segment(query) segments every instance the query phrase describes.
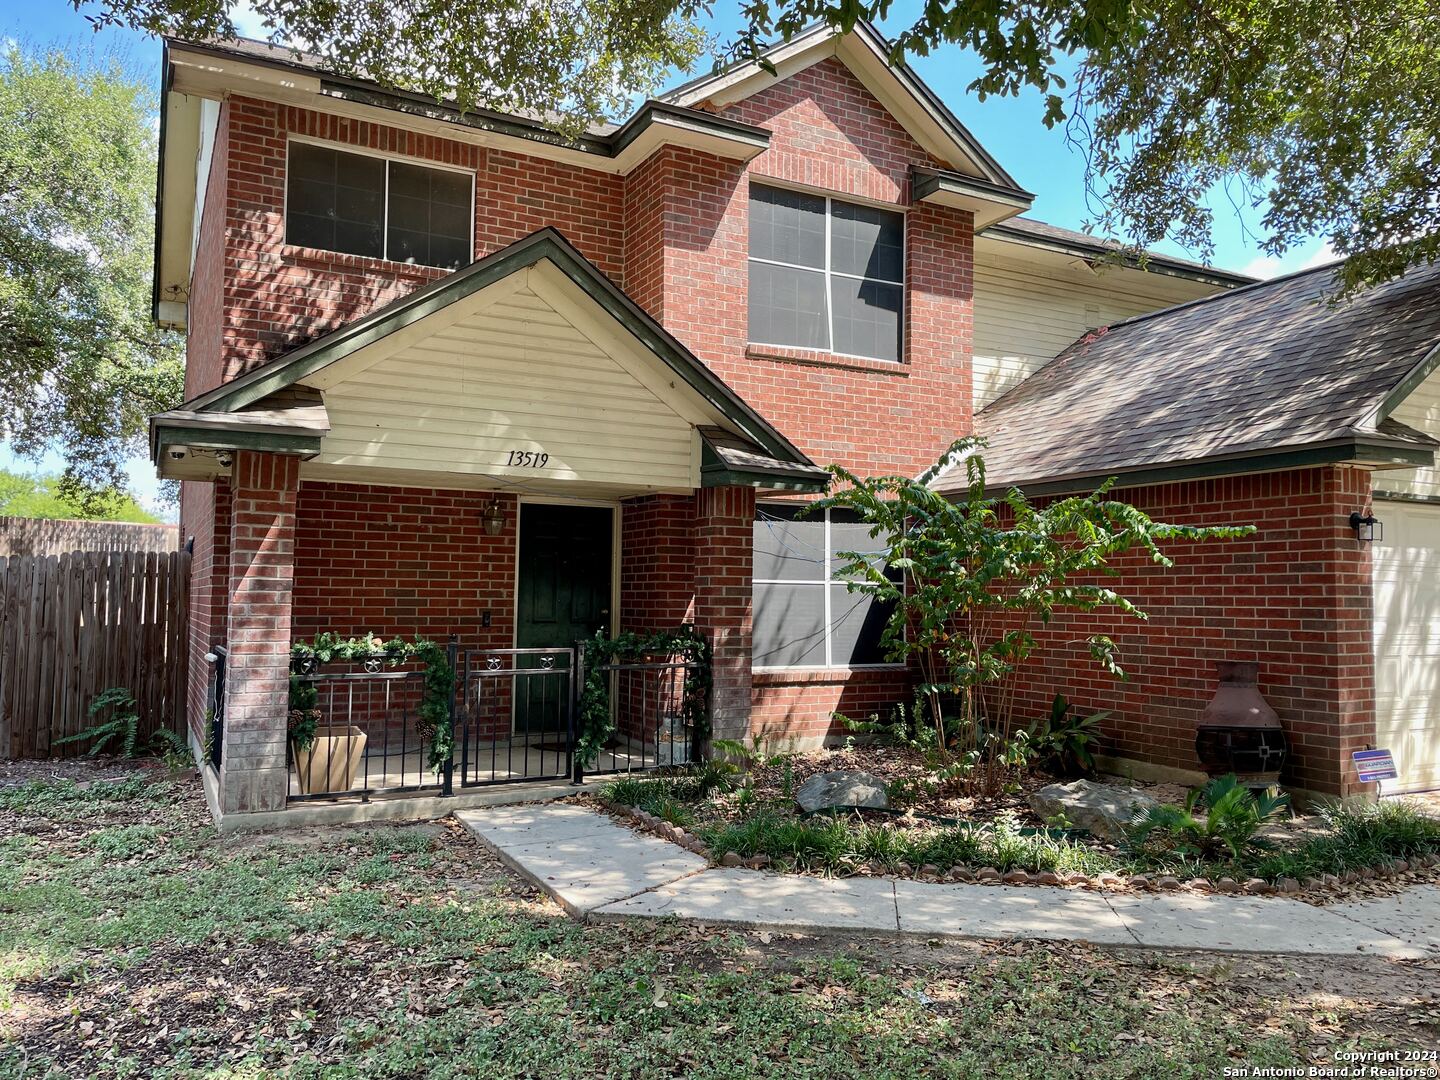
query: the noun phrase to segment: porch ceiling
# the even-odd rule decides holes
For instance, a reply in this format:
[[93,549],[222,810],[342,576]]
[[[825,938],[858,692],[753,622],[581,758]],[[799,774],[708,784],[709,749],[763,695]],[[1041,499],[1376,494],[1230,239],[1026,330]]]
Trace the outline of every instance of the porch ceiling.
[[[219,475],[219,461],[204,452],[183,463],[165,451],[166,445],[213,432],[217,418],[267,406],[279,393],[303,393],[323,402],[324,432],[310,426],[305,447],[277,445],[274,450],[303,453],[302,477],[363,483],[502,490],[611,498],[653,492],[685,492],[714,483],[823,488],[826,476],[551,230],[547,230],[253,371],[152,422],[152,449],[163,475],[198,479],[208,461]],[[282,425],[275,437],[301,434]]]

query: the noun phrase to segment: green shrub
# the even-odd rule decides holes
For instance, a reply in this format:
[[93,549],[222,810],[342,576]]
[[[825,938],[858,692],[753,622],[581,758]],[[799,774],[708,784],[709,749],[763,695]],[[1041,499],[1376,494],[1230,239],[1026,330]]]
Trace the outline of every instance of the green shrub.
[[1091,775],[1095,769],[1094,751],[1101,741],[1100,722],[1110,714],[1107,710],[1084,716],[1074,709],[1062,693],[1057,693],[1053,699],[1049,716],[1032,723],[1027,732],[1035,757],[1035,764],[1065,778]]
[[[1218,859],[1227,856],[1235,860],[1248,850],[1259,845],[1256,835],[1259,828],[1288,807],[1288,796],[1256,795],[1241,785],[1234,773],[1211,780],[1204,788],[1191,791],[1183,807],[1166,805],[1153,808],[1141,821],[1130,827],[1127,833],[1128,846],[1137,854],[1157,854],[1174,853],[1203,860]],[[1205,817],[1196,816],[1197,807],[1202,798],[1206,808]]]

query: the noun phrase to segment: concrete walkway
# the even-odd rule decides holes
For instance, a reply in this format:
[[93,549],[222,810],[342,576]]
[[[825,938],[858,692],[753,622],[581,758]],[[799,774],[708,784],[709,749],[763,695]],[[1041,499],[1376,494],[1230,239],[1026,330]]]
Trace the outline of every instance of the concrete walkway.
[[1418,887],[1397,896],[1319,908],[1291,899],[1173,893],[1129,894],[1055,888],[930,883],[888,878],[826,878],[717,867],[669,842],[636,832],[580,805],[521,805],[459,811],[454,816],[511,867],[555,898],[573,917],[590,920],[668,916],[711,923],[770,929],[867,931],[964,938],[1081,940],[1104,945],[1267,953],[1372,954],[1407,960],[1440,956],[1440,888]]

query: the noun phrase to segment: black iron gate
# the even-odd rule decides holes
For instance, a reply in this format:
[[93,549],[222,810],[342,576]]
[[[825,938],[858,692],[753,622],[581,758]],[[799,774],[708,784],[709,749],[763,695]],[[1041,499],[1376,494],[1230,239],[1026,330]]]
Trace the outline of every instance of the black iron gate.
[[558,648],[523,648],[466,651],[460,677],[460,706],[457,711],[455,762],[461,787],[502,782],[568,778],[573,774],[576,708],[575,649]]

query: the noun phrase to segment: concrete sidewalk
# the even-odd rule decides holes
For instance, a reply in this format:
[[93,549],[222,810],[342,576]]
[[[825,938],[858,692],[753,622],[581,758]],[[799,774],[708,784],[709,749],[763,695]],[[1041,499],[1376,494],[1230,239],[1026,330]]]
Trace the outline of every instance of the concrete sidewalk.
[[607,816],[570,803],[509,806],[459,811],[454,816],[512,868],[550,894],[574,917],[591,920],[664,916],[755,928],[866,931],[963,938],[1081,940],[1098,944],[1263,953],[1372,954],[1404,959],[1440,956],[1440,889],[1421,886],[1394,897],[1318,908],[1289,898],[1112,893],[1056,888],[929,883],[889,878],[825,878],[718,867],[666,841],[625,828]]

